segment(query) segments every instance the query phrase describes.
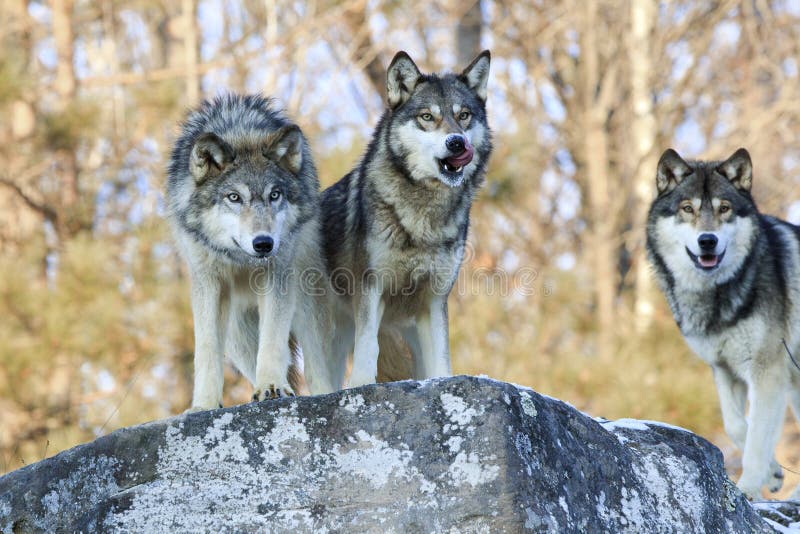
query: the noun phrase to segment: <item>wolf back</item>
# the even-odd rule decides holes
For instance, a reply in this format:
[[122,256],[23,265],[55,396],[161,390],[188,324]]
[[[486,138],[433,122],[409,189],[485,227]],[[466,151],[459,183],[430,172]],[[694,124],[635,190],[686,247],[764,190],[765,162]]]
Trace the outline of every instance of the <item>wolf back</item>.
[[679,327],[689,346],[712,368],[726,432],[743,454],[743,470],[738,485],[751,498],[760,498],[761,487],[765,485],[773,492],[780,488],[784,474],[772,455],[779,438],[788,396],[796,416],[800,416],[800,373],[791,356],[800,354],[800,228],[771,216],[760,213],[751,195],[752,163],[746,150],[740,149],[725,161],[684,161],[674,150],[667,150],[660,159],[657,171],[658,196],[651,206],[647,226],[647,250],[657,278]]

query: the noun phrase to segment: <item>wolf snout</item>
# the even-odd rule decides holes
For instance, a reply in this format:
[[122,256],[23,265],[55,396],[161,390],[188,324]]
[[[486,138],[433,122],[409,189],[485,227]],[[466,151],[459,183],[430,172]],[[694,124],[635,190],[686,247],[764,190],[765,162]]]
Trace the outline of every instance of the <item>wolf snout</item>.
[[263,235],[259,235],[254,238],[252,244],[254,250],[257,254],[264,255],[269,254],[272,250],[274,246],[274,240],[269,236]]
[[455,156],[462,154],[466,149],[466,139],[461,135],[454,134],[447,137],[445,141],[445,145],[448,150]]
[[712,252],[715,250],[718,243],[718,239],[717,236],[711,233],[704,233],[698,236],[698,244],[702,252]]
[[450,155],[441,161],[446,171],[455,172],[460,172],[464,166],[468,164],[472,161],[474,153],[474,148],[466,137],[460,134],[451,134],[445,140],[445,147]]

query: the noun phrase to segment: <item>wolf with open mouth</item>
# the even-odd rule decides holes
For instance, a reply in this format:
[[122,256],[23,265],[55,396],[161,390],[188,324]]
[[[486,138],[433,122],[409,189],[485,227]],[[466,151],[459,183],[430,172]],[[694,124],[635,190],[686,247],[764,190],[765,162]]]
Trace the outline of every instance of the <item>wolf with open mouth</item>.
[[659,195],[650,208],[647,229],[647,251],[658,281],[666,296],[676,321],[689,346],[712,368],[726,431],[736,446],[743,451],[743,471],[737,486],[752,499],[760,499],[762,485],[775,492],[782,486],[783,474],[773,455],[781,430],[788,398],[796,416],[800,417],[800,369],[792,360],[800,357],[800,227],[759,212],[750,192],[753,179],[752,162],[747,151],[741,148],[725,161],[685,161],[671,148],[663,154],[658,165],[656,183]]
[[395,350],[397,343],[406,345],[411,354],[413,378],[425,378],[450,375],[447,299],[456,279],[464,253],[472,201],[483,179],[492,146],[485,105],[490,61],[489,51],[482,52],[459,74],[423,74],[405,52],[397,53],[387,71],[387,108],[358,167],[322,193],[322,224],[325,255],[335,294],[333,315],[336,330],[330,362],[331,382],[344,384],[345,361],[351,350],[354,355],[350,387],[375,382],[379,352],[382,360],[404,352]]

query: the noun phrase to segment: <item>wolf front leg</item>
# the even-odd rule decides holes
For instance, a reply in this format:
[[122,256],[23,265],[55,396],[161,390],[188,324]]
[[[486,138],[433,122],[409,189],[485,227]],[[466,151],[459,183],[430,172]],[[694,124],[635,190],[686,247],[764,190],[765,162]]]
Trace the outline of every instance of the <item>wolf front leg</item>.
[[347,387],[354,387],[374,383],[377,376],[377,362],[379,354],[378,333],[384,309],[384,304],[381,291],[376,285],[369,285],[364,287],[354,302],[355,312],[355,338],[353,366]]
[[254,400],[260,400],[285,396],[294,396],[294,392],[288,381],[288,371],[291,361],[289,341],[297,298],[296,289],[290,281],[277,279],[275,283],[262,290],[258,297],[259,323],[259,338],[256,365],[256,378]]
[[[725,431],[736,446],[741,451],[745,450],[748,425],[746,419],[745,412],[747,392],[747,385],[733,374],[729,367],[714,365],[712,369],[720,403]],[[771,492],[777,491],[782,487],[784,477],[781,467],[773,457],[769,467],[769,476],[765,483]]]
[[427,311],[417,316],[417,330],[419,342],[419,350],[414,352],[414,370],[415,378],[420,379],[447,376],[451,375],[451,367],[449,346],[448,308],[446,295],[435,295],[431,300]]
[[774,370],[763,370],[751,378],[748,388],[748,394],[750,406],[747,424],[747,433],[743,452],[742,473],[737,485],[749,498],[757,500],[761,498],[761,487],[770,481],[772,475],[770,471],[774,450],[779,439],[785,413],[787,389],[783,382],[784,378]]
[[725,430],[729,437],[740,450],[744,450],[747,431],[747,424],[745,415],[746,393],[746,384],[735,377],[727,366],[721,366],[713,365],[712,369],[719,400]]
[[225,332],[228,321],[229,303],[220,280],[215,277],[193,272],[191,282],[191,300],[193,313],[195,345],[194,360],[194,385],[192,406],[188,412],[218,408],[222,406],[223,379],[223,356]]

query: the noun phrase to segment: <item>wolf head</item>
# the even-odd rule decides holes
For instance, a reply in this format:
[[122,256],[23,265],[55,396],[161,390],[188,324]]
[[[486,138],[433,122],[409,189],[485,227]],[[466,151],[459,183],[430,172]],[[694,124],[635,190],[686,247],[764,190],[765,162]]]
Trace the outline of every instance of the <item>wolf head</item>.
[[723,162],[684,161],[672,148],[665,151],[658,163],[656,181],[658,196],[651,208],[648,223],[648,247],[676,278],[689,285],[706,286],[710,281],[717,284],[726,282],[734,276],[750,251],[756,239],[759,225],[757,208],[750,194],[753,174],[751,158],[743,147]]
[[176,144],[170,167],[168,186],[170,204],[182,227],[204,244],[238,264],[261,264],[277,254],[281,244],[289,240],[297,226],[309,218],[317,185],[305,140],[299,128],[270,109],[265,99],[230,95],[202,105],[186,122],[183,134]]
[[419,182],[436,180],[450,187],[460,187],[466,180],[481,179],[491,148],[491,143],[485,107],[490,60],[489,50],[479,54],[461,74],[422,74],[407,53],[401,51],[396,54],[387,71],[387,97],[389,108],[389,133],[386,140],[393,162],[412,180]]

